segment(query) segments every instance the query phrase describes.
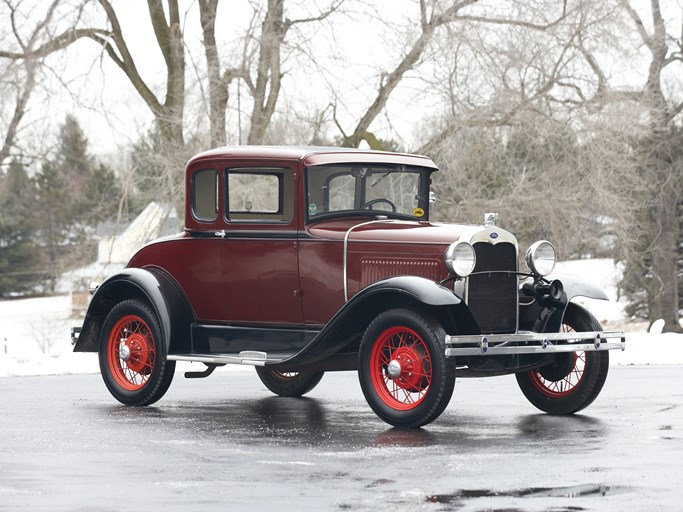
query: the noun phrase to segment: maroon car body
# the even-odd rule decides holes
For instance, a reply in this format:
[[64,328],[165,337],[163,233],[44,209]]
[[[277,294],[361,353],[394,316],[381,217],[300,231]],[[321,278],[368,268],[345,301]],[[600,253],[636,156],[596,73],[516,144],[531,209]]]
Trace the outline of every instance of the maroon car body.
[[282,396],[299,396],[311,390],[326,371],[356,370],[368,403],[381,418],[394,425],[421,426],[437,418],[450,400],[456,376],[516,374],[523,393],[538,407],[550,413],[570,414],[590,404],[602,388],[608,369],[608,350],[624,347],[623,333],[603,333],[592,315],[569,302],[577,294],[606,300],[604,292],[575,276],[545,277],[555,260],[554,248],[547,241],[534,244],[526,254],[531,268],[527,273],[518,270],[518,246],[515,237],[489,220],[482,226],[436,223],[429,221],[431,174],[438,169],[430,159],[421,156],[337,148],[239,147],[215,149],[195,156],[186,166],[185,231],[141,247],[124,270],[104,281],[95,292],[82,327],[73,329],[75,351],[98,351],[103,379],[115,398],[128,405],[147,405],[161,398],[172,381],[176,360],[206,363],[206,371],[188,373],[189,378],[208,376],[215,367],[232,363],[254,365],[267,388]]

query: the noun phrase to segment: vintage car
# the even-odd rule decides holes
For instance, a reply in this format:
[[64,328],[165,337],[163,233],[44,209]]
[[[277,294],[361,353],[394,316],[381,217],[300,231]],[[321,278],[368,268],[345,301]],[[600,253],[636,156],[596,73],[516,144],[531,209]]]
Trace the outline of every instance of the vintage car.
[[430,222],[431,176],[438,169],[429,158],[413,155],[333,148],[263,147],[227,147],[200,153],[187,163],[185,231],[147,244],[132,257],[126,268],[96,287],[82,326],[71,331],[75,351],[98,352],[102,377],[111,394],[123,404],[142,406],[157,402],[169,388],[177,360],[205,363],[205,370],[185,373],[187,377],[207,377],[218,365],[252,364],[264,385],[275,394],[296,398],[312,390],[327,371],[357,371],[364,396],[376,414],[391,425],[417,427],[433,421],[444,411],[453,393],[456,376],[473,377],[515,374],[523,394],[538,408],[552,414],[572,414],[591,404],[601,390],[608,372],[608,349],[623,349],[626,341],[622,332],[604,332],[591,314],[570,301],[577,296],[607,299],[604,291],[575,276],[550,276],[557,256],[551,242],[537,241],[526,250],[527,271],[518,270],[519,245],[513,234],[495,225],[495,214],[488,214],[482,226]]

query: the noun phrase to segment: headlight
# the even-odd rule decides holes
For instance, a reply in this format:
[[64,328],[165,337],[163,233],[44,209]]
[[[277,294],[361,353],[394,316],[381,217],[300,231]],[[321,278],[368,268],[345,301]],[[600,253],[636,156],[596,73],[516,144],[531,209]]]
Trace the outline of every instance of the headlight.
[[464,242],[455,242],[449,246],[445,254],[445,263],[450,273],[451,273],[460,277],[466,277],[473,271],[476,263],[476,258],[474,249],[471,244]]
[[556,262],[556,252],[554,247],[549,241],[538,241],[531,245],[526,252],[525,259],[528,266],[531,271],[541,276],[546,276],[552,272]]

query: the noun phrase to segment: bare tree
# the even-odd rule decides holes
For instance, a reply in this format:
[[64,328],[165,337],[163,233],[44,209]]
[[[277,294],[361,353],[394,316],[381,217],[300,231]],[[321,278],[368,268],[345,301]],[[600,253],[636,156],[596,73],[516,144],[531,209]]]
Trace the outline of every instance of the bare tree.
[[[564,2],[561,23],[548,23],[541,32],[534,27],[506,36],[504,46],[487,48],[485,35],[478,38],[469,33],[457,33],[445,48],[455,51],[448,74],[441,77],[449,113],[432,123],[441,127],[431,132],[421,149],[434,157],[447,172],[436,179],[453,192],[452,206],[460,213],[492,207],[513,213],[524,221],[523,226],[543,225],[571,249],[566,256],[603,251],[606,243],[629,261],[631,272],[639,274],[639,285],[645,288],[650,319],[664,318],[668,329],[680,330],[677,268],[683,173],[680,115],[683,110],[679,76],[669,72],[681,69],[683,43],[678,34],[668,33],[659,0],[635,7],[626,0],[602,3]],[[643,85],[639,88],[623,84],[623,76],[613,76],[604,69],[616,56],[634,68],[643,61]],[[551,155],[543,158],[543,174],[532,170],[540,148],[545,148],[564,129],[575,134],[576,142],[557,145],[555,153],[563,158],[559,161]],[[520,133],[527,151],[521,160],[510,152],[512,137]],[[481,74],[470,75],[468,65],[475,60]],[[467,176],[481,188],[473,192],[462,175]],[[500,169],[490,173],[493,184],[487,187],[486,176],[492,165]],[[483,189],[497,191],[496,197],[482,196]],[[666,72],[674,87],[663,87]],[[639,46],[645,50],[645,59],[638,59]],[[479,175],[468,174],[467,162]],[[490,91],[480,95],[476,88]],[[540,147],[533,141],[546,140]],[[572,150],[577,155],[565,159]]]
[[[449,30],[457,24],[489,24],[521,27],[527,30],[544,30],[557,24],[565,17],[567,11],[562,11],[557,18],[544,24],[538,24],[523,18],[508,17],[486,13],[487,7],[494,13],[499,12],[495,3],[477,10],[470,10],[480,2],[476,0],[460,0],[448,2],[431,2],[419,0],[419,34],[404,51],[402,56],[391,70],[382,72],[374,99],[359,118],[352,132],[347,134],[335,116],[335,122],[342,135],[342,145],[356,148],[362,141],[366,141],[372,149],[382,149],[381,144],[375,134],[370,131],[371,125],[384,110],[391,96],[404,79],[407,73],[416,69],[433,41],[439,29]],[[450,128],[445,131],[444,138],[451,130]],[[534,13],[540,14],[540,10]]]
[[[309,16],[291,19],[286,16],[285,0],[267,0],[265,8],[255,3],[253,16],[245,34],[241,51],[221,58],[214,33],[219,0],[200,0],[199,4],[204,48],[208,74],[210,133],[212,146],[224,144],[226,140],[225,127],[230,85],[238,78],[246,84],[252,103],[249,131],[247,137],[247,144],[263,144],[281,93],[284,72],[282,64],[288,50],[293,51],[299,44],[288,48],[286,39],[292,28],[301,25],[321,23],[339,10],[345,0],[332,0],[328,6]],[[233,62],[233,66],[221,66],[221,61]]]
[[652,278],[648,287],[648,306],[650,322],[663,317],[667,330],[683,332],[683,328],[679,322],[678,271],[677,267],[679,237],[678,208],[683,198],[683,156],[681,149],[683,138],[679,130],[672,129],[671,123],[683,110],[683,101],[667,95],[664,89],[664,75],[668,68],[677,68],[679,74],[683,63],[683,33],[668,34],[659,0],[651,0],[649,16],[651,28],[648,30],[641,16],[627,0],[622,0],[622,4],[632,21],[634,29],[647,49],[650,56],[646,81],[641,91],[642,100],[649,111],[649,121],[648,132],[639,151],[645,171],[652,182],[651,197],[653,204],[649,228]]
[[244,76],[244,68],[241,62],[239,66],[222,70],[218,46],[216,42],[215,29],[218,4],[218,0],[199,0],[200,18],[203,36],[203,44],[208,76],[210,132],[210,143],[212,147],[226,145],[226,113],[229,97],[229,86],[237,77]]
[[183,204],[183,182],[181,169],[186,158],[183,130],[185,103],[185,51],[178,0],[166,0],[167,19],[163,0],[147,0],[149,18],[166,70],[166,85],[163,99],[157,96],[150,85],[142,78],[127,43],[116,11],[109,0],[98,0],[110,26],[106,33],[93,33],[88,36],[101,45],[111,59],[123,72],[153,114],[158,126],[161,138],[161,154],[166,172],[166,187],[168,194],[173,200],[180,217],[184,211]]
[[[646,51],[643,60],[634,59],[635,63],[642,62],[643,83],[640,87],[625,87],[614,83],[600,65],[599,56],[583,48],[584,53],[597,80],[599,93],[594,99],[602,104],[638,105],[631,118],[640,131],[630,142],[632,161],[646,186],[640,190],[641,196],[629,196],[641,207],[638,220],[639,236],[625,243],[625,255],[629,265],[630,276],[646,289],[647,311],[651,323],[660,318],[665,320],[666,330],[683,332],[679,322],[678,267],[678,249],[680,241],[679,206],[683,199],[683,139],[680,126],[680,115],[683,109],[680,74],[683,62],[683,33],[671,31],[665,20],[661,0],[651,0],[648,7],[625,0],[618,0],[616,4],[624,15],[623,49],[632,42],[636,46],[629,51],[635,55],[640,46]],[[680,12],[679,21],[673,30],[680,30]],[[663,84],[669,80],[669,88]]]
[[3,0],[4,7],[9,23],[9,27],[13,42],[3,41],[4,48],[0,48],[0,57],[5,67],[3,74],[6,88],[13,89],[13,93],[6,93],[5,98],[15,95],[14,103],[5,128],[5,132],[0,149],[0,166],[8,159],[16,145],[19,131],[31,98],[35,90],[38,77],[46,57],[67,47],[81,38],[102,35],[102,30],[77,28],[80,21],[84,4],[76,4],[67,28],[56,34],[54,26],[58,20],[61,0],[52,0],[44,12],[38,12],[35,8],[26,13],[22,11],[22,1],[14,2],[10,0]]

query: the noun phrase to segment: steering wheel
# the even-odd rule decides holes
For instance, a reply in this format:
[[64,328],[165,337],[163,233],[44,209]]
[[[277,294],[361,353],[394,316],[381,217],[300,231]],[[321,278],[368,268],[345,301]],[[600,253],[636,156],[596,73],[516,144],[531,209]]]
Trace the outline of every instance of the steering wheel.
[[390,206],[392,213],[396,213],[397,209],[395,204],[387,198],[377,198],[364,203],[361,207],[361,209],[365,209],[372,210],[371,206],[380,203],[384,203]]

